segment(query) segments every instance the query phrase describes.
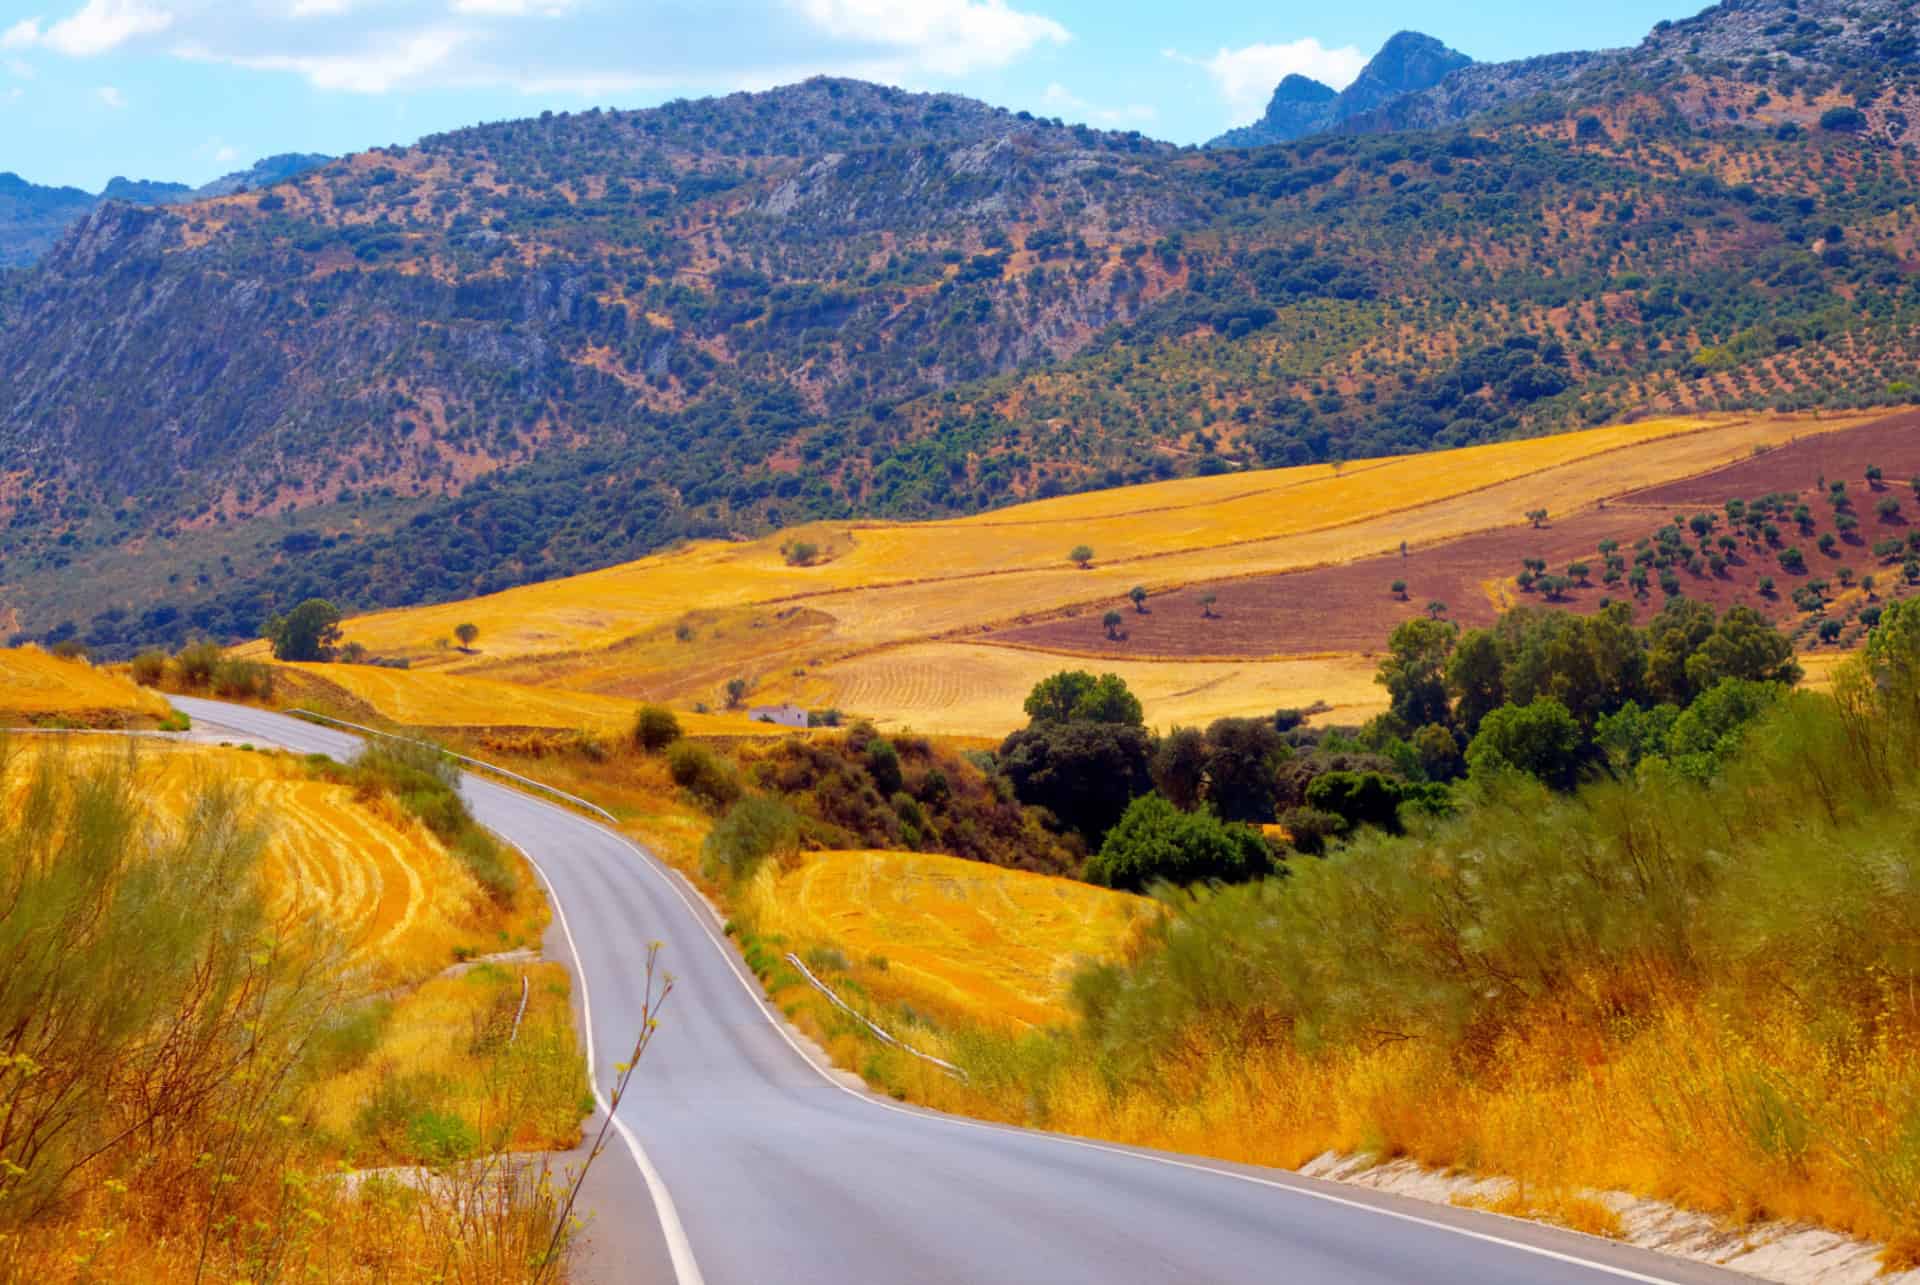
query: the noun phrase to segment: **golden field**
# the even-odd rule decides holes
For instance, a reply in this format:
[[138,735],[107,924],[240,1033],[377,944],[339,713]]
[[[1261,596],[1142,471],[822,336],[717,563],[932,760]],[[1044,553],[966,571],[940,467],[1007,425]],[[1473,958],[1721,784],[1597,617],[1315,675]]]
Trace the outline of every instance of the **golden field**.
[[22,724],[54,719],[80,725],[112,725],[153,724],[171,712],[163,698],[112,672],[96,668],[84,660],[63,660],[33,646],[20,647],[0,650],[0,724]]
[[807,853],[790,869],[768,873],[768,886],[753,890],[758,929],[808,947],[839,951],[870,991],[899,994],[919,1005],[963,1014],[968,1019],[997,1025],[1046,1026],[1067,1022],[1066,985],[1075,966],[1088,959],[1111,956],[1128,937],[1138,917],[1151,911],[1150,900],[1073,881],[936,854],[880,851]]
[[931,642],[873,652],[830,665],[801,679],[774,679],[766,692],[772,698],[859,711],[883,730],[942,736],[987,737],[1002,735],[1022,719],[1021,700],[1038,681],[1062,668],[1085,667],[1118,674],[1142,701],[1148,723],[1160,727],[1205,725],[1215,719],[1322,701],[1332,708],[1324,717],[1341,722],[1362,722],[1387,707],[1385,692],[1374,681],[1377,661],[1364,653],[1249,661],[1087,661],[1050,651],[959,642]]
[[237,786],[252,814],[272,825],[261,869],[272,914],[286,923],[323,918],[348,943],[352,965],[368,970],[372,984],[389,987],[428,976],[454,961],[456,949],[480,952],[497,949],[502,941],[538,940],[546,911],[534,898],[518,913],[502,913],[463,865],[424,826],[381,800],[363,801],[349,785],[313,778],[297,758],[214,746],[163,742],[107,743],[99,738],[54,743],[37,736],[15,747],[4,778],[11,801],[41,755],[64,755],[79,769],[89,761],[132,755],[143,800],[160,826],[173,826],[210,781]]
[[[345,636],[378,654],[410,658],[414,671],[326,669],[391,719],[419,725],[612,726],[624,720],[595,698],[721,708],[727,679],[747,678],[753,703],[791,699],[929,733],[998,737],[1020,722],[1019,699],[1034,676],[1073,661],[991,646],[994,629],[1062,608],[1116,602],[1136,583],[1156,594],[1185,584],[1337,564],[1521,522],[1532,507],[1565,516],[1628,490],[1704,472],[1797,437],[1856,426],[1870,417],[1678,417],[1438,453],[1186,479],[1039,501],[962,519],[914,524],[871,522],[818,524],[753,541],[696,543],[612,568],[455,603],[379,612],[347,621]],[[1338,657],[1275,656],[1252,662],[1173,660],[1100,666],[1126,669],[1154,724],[1203,722],[1222,713],[1327,702],[1344,716],[1363,717],[1380,708],[1368,658],[1357,654]],[[815,565],[788,566],[781,548],[803,538],[828,551]],[[470,652],[440,645],[461,622],[481,630]],[[1079,543],[1094,549],[1092,566],[1076,568],[1065,555]],[[689,729],[737,735],[741,728]]]

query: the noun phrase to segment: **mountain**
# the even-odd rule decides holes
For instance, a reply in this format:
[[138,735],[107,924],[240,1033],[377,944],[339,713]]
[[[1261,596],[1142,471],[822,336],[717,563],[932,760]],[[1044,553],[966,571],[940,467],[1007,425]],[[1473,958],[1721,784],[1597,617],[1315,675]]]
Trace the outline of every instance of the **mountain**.
[[138,204],[172,204],[248,191],[276,183],[327,163],[331,158],[314,154],[289,153],[266,158],[247,169],[228,174],[196,189],[185,184],[114,177],[97,196],[76,188],[56,188],[37,186],[11,173],[0,173],[0,269],[27,266],[47,252],[76,220],[105,201],[120,201]]
[[1284,142],[1329,130],[1406,95],[1430,88],[1461,68],[1472,66],[1472,60],[1430,36],[1405,30],[1391,37],[1348,88],[1338,92],[1305,76],[1289,75],[1277,87],[1264,116],[1253,124],[1232,130],[1206,144],[1210,147],[1248,147]]
[[[1629,49],[1565,52],[1498,64],[1472,63],[1426,37],[1406,33],[1396,36],[1350,88],[1315,112],[1300,88],[1282,83],[1264,119],[1211,140],[1209,147],[1259,146],[1321,132],[1374,133],[1443,128],[1466,123],[1512,105],[1530,103],[1547,93],[1595,104],[1697,75],[1706,84],[1768,82],[1792,92],[1811,90],[1855,99],[1861,87],[1912,71],[1916,42],[1913,6],[1905,0],[1726,0],[1684,20],[1659,22],[1639,46]],[[1728,107],[1718,94],[1675,97],[1672,109],[1697,124],[1716,124]],[[1910,102],[1883,103],[1880,122],[1895,141],[1906,136]]]
[[98,198],[80,189],[67,187],[58,188],[35,185],[10,172],[0,172],[0,268],[17,267],[30,263],[58,240],[61,233],[77,218],[96,205]]
[[[465,596],[638,556],[680,539],[760,533],[806,520],[963,514],[1024,498],[1158,477],[1420,450],[1670,411],[1878,406],[1911,399],[1920,358],[1919,256],[1909,219],[1920,161],[1901,132],[1920,84],[1904,9],[1828,21],[1819,0],[1752,21],[1750,0],[1726,19],[1664,29],[1634,50],[1475,116],[1469,129],[1323,134],[1267,148],[1198,150],[1034,119],[963,99],[831,79],[636,112],[561,113],[458,131],[347,158],[263,190],[168,206],[100,205],[31,271],[0,276],[0,629],[115,648],[202,632],[231,638],[309,593],[363,608]],[[1688,53],[1741,47],[1728,31],[1794,44],[1783,59]]]

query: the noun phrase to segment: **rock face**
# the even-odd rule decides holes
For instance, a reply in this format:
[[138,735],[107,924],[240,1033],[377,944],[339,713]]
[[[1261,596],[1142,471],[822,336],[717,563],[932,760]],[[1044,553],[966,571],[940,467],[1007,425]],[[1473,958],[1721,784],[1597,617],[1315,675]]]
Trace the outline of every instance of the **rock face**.
[[1226,133],[1207,144],[1212,147],[1246,147],[1282,142],[1338,128],[1350,119],[1369,113],[1407,94],[1431,88],[1457,70],[1474,65],[1471,58],[1422,33],[1403,31],[1391,37],[1350,86],[1340,92],[1304,76],[1288,75],[1276,89],[1264,116],[1253,124]]
[[1223,147],[1254,146],[1301,137],[1323,130],[1329,125],[1338,93],[1329,86],[1305,76],[1290,73],[1276,88],[1263,117],[1254,124],[1229,131],[1211,142],[1209,146]]

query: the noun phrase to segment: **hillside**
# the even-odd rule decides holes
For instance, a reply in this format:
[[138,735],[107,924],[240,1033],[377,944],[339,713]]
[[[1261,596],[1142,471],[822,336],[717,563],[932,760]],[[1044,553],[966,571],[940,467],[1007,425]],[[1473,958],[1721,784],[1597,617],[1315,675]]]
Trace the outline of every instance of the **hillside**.
[[759,534],[812,519],[931,518],[1092,487],[1467,444],[1663,411],[1877,407],[1913,397],[1914,153],[1901,133],[1913,64],[1905,27],[1873,4],[1833,23],[1809,0],[1800,25],[1766,35],[1785,5],[1726,6],[1651,36],[1646,54],[1453,132],[1308,139],[1268,149],[1195,151],[1008,114],[970,101],[828,80],[639,112],[590,112],[480,127],[347,159],[273,189],[169,207],[103,206],[0,299],[0,364],[11,376],[0,421],[0,629],[112,649],[199,633],[246,638],[273,609],[318,591],[360,608],[450,599],[628,560],[685,538]]
[[[394,721],[420,726],[500,724],[618,730],[639,700],[724,709],[730,679],[746,680],[742,704],[794,702],[921,733],[999,738],[1021,722],[1020,696],[1061,667],[1117,671],[1144,703],[1149,724],[1164,727],[1287,708],[1319,707],[1338,722],[1360,722],[1384,706],[1376,656],[1395,625],[1440,596],[1461,623],[1485,623],[1503,592],[1509,603],[1538,600],[1513,585],[1523,558],[1589,559],[1593,582],[1565,590],[1567,604],[1591,611],[1603,592],[1597,541],[1613,531],[1629,558],[1637,541],[1726,500],[1852,477],[1861,529],[1830,559],[1806,536],[1807,575],[1787,575],[1762,551],[1746,549],[1720,573],[1675,566],[1688,595],[1723,604],[1754,599],[1762,568],[1781,581],[1767,614],[1814,622],[1792,599],[1803,581],[1824,577],[1851,629],[1865,603],[1859,588],[1834,585],[1840,563],[1880,574],[1882,596],[1902,594],[1900,563],[1871,552],[1887,535],[1876,501],[1897,494],[1913,512],[1905,477],[1920,471],[1913,417],[1726,417],[1659,420],[1424,455],[1186,479],[1050,499],[952,521],[817,524],[758,541],[709,541],[603,570],[445,604],[374,613],[346,621],[344,641],[411,668],[304,666]],[[479,629],[470,648],[443,646],[463,621]],[[1868,493],[1865,463],[1879,463],[1887,490]],[[1093,552],[1084,568],[1068,556],[1081,543]],[[1665,598],[1654,579],[1642,615]],[[1812,624],[1800,629],[1803,648],[1818,650]],[[1525,515],[1539,506],[1550,514],[1540,530]],[[813,545],[813,559],[796,565],[796,544]],[[716,717],[706,734],[737,735]],[[1128,598],[1135,585],[1148,591],[1140,610]],[[1833,526],[1823,504],[1816,533]]]
[[247,169],[231,173],[197,188],[182,183],[114,178],[96,196],[77,188],[38,186],[12,173],[0,173],[0,269],[29,267],[54,247],[74,224],[106,201],[148,205],[180,203],[260,189],[328,162],[331,158],[319,155],[290,153],[265,158]]

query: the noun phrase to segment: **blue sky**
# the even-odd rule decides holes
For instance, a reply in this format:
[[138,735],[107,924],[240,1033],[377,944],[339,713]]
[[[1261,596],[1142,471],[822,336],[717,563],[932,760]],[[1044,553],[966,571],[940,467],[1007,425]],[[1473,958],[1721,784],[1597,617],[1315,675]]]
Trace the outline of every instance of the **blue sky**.
[[595,106],[624,108],[785,83],[818,73],[852,75],[918,89],[957,90],[1008,107],[1193,143],[1257,116],[1277,79],[1293,70],[1342,86],[1389,34],[1407,27],[1425,31],[1484,61],[1636,42],[1657,19],[1687,16],[1703,0],[1622,0],[1593,8],[1511,0],[1447,7],[1402,0],[1351,0],[1331,5],[1282,0],[1205,0],[1197,5],[1101,0],[0,0],[0,166],[37,181],[98,189],[112,175],[199,183],[276,151],[348,152],[481,121]]

